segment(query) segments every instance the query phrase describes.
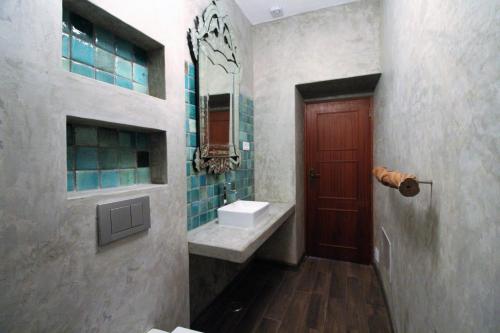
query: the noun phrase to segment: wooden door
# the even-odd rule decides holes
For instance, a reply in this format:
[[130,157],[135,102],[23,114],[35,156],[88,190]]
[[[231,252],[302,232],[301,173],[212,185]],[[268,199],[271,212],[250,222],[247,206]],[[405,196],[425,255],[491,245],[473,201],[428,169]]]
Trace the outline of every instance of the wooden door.
[[362,263],[371,263],[372,251],[372,189],[371,184],[372,152],[371,121],[370,117],[371,99],[366,97],[358,99],[331,101],[306,104],[305,127],[305,155],[307,202],[307,251],[309,255]]

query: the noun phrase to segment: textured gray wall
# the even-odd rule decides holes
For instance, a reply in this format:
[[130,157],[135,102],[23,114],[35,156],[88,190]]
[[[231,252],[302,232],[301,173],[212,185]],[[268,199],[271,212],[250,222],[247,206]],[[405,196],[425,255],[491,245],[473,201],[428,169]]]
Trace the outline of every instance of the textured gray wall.
[[[2,256],[0,267],[0,332],[145,332],[152,327],[170,330],[179,325],[189,326],[188,254],[187,250],[185,197],[186,185],[184,154],[185,149],[184,64],[187,54],[185,34],[187,28],[184,4],[179,1],[151,1],[146,5],[137,1],[95,0],[96,4],[165,45],[167,100],[162,100],[66,72],[61,67],[61,1],[26,1],[4,0],[0,2],[0,151],[0,252]],[[76,116],[160,129],[167,131],[168,184],[155,186],[151,189],[134,190],[70,200],[66,191],[66,115]],[[115,243],[101,250],[96,248],[96,204],[102,202],[148,194],[151,198],[152,221],[150,231]]]
[[[255,163],[256,200],[285,201],[294,202],[301,199],[303,188],[303,174],[300,169],[300,143],[301,137],[295,134],[301,130],[300,118],[296,118],[296,108],[295,85],[299,84],[375,73],[380,72],[380,44],[379,40],[380,12],[380,2],[375,0],[365,0],[349,4],[325,9],[255,26],[253,35],[254,53],[255,134],[256,164]],[[277,244],[266,244],[260,255],[267,258],[281,260],[292,264],[297,263],[303,252],[303,233],[304,215],[302,203],[298,202],[296,215],[275,234],[269,241]]]
[[500,6],[497,0],[460,1],[444,0],[403,1],[386,0],[383,7],[382,60],[383,75],[375,97],[375,163],[417,174],[420,178],[434,180],[432,199],[429,186],[422,185],[420,195],[406,199],[393,190],[374,183],[375,244],[380,247],[381,234],[380,227],[384,227],[392,243],[392,280],[382,267],[383,284],[387,292],[394,322],[398,332],[500,332],[499,302],[500,258],[499,246],[500,206],[500,96],[499,92],[500,64]]

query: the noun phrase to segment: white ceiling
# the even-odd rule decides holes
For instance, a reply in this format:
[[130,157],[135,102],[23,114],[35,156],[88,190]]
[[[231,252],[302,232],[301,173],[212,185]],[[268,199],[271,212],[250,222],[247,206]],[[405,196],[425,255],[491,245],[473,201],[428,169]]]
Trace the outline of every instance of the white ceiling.
[[[276,20],[295,15],[333,6],[354,2],[360,0],[236,0],[236,2],[246,16],[253,25]],[[273,18],[270,13],[270,7],[278,6],[282,8],[284,16],[278,18]]]

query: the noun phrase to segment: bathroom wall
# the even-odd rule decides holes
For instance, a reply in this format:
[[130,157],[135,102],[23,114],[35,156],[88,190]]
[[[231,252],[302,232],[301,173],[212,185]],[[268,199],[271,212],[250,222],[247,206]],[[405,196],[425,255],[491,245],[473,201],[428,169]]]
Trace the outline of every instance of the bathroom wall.
[[421,194],[412,198],[405,198],[392,189],[374,183],[375,246],[382,247],[381,227],[385,230],[391,243],[391,272],[379,264],[396,332],[499,332],[500,319],[498,315],[500,251],[499,233],[500,209],[498,202],[500,195],[500,132],[499,87],[500,59],[498,1],[480,0],[404,1],[386,0],[383,7],[382,52],[382,78],[376,91],[374,120],[375,128],[374,152],[375,164],[415,173],[421,180],[433,180],[433,186],[421,185]]
[[[61,1],[23,1],[5,0],[0,3],[0,187],[0,250],[2,257],[0,268],[0,332],[145,332],[153,327],[170,330],[179,325],[189,326],[188,256],[185,200],[186,194],[185,160],[185,138],[184,63],[187,58],[186,41],[187,16],[184,2],[153,0],[145,6],[141,1],[95,0],[95,4],[165,45],[166,100],[160,99],[104,83],[68,72],[61,67]],[[119,189],[109,192],[69,199],[66,189],[66,115],[97,119],[163,130],[167,133],[168,184]],[[151,199],[151,230],[98,249],[96,244],[96,203],[146,195]]]
[[296,99],[296,84],[306,83],[375,73],[380,72],[380,44],[379,40],[380,12],[380,1],[365,0],[308,13],[253,27],[254,60],[255,126],[255,194],[257,200],[280,201],[296,201],[296,214],[268,242],[260,252],[261,256],[293,264],[297,263],[304,251],[304,222],[302,154],[302,136],[297,133],[302,131],[302,119],[295,114],[301,109],[294,104],[300,103],[300,98]]

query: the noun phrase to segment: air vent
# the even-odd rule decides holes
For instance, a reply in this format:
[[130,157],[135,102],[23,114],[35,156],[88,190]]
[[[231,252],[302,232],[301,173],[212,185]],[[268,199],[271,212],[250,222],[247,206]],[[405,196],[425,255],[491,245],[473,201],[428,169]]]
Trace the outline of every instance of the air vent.
[[271,7],[270,10],[271,16],[274,18],[279,18],[283,16],[283,12],[282,8],[278,6],[273,6],[275,7]]

